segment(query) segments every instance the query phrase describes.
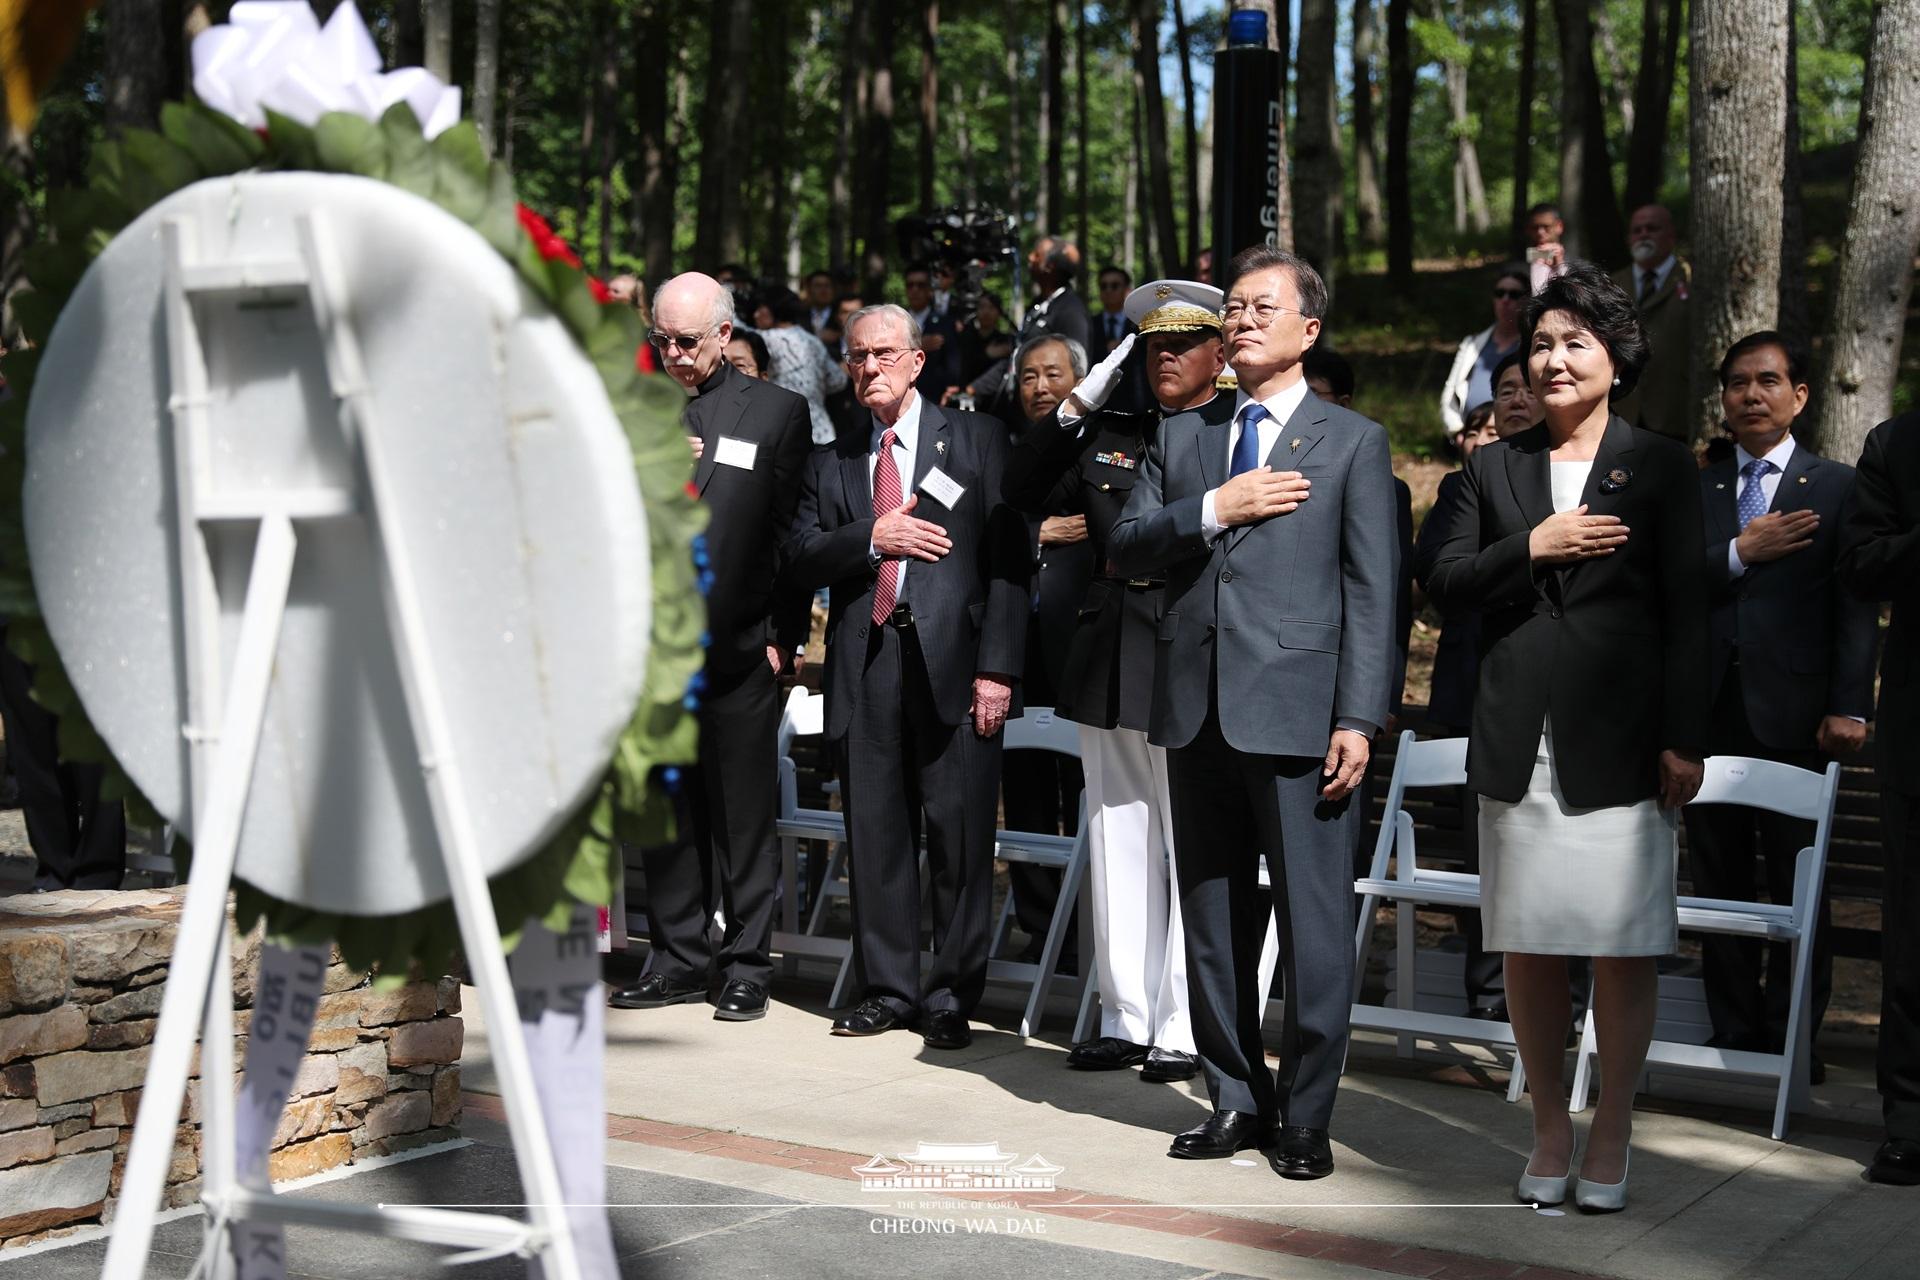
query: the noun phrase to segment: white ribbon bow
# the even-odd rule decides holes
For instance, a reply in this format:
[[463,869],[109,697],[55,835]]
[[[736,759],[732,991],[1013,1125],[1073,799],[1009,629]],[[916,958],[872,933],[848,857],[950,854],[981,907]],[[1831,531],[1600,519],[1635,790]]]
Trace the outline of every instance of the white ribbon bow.
[[308,126],[328,112],[349,112],[375,121],[396,102],[407,101],[430,139],[460,119],[460,91],[419,66],[382,72],[380,54],[353,0],[341,4],[322,28],[306,0],[239,0],[232,7],[228,23],[210,27],[193,40],[193,89],[205,104],[253,128],[265,127],[268,108]]

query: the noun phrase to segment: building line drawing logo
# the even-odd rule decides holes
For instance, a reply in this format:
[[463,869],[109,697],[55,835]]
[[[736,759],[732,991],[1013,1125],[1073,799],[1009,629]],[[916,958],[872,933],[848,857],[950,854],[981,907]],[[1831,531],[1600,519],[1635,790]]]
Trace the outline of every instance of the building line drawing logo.
[[922,1140],[915,1151],[892,1158],[877,1154],[864,1164],[850,1167],[860,1178],[863,1191],[931,1190],[936,1191],[1053,1191],[1061,1168],[1037,1153],[1016,1165],[1017,1153],[1002,1153],[998,1143],[930,1143]]

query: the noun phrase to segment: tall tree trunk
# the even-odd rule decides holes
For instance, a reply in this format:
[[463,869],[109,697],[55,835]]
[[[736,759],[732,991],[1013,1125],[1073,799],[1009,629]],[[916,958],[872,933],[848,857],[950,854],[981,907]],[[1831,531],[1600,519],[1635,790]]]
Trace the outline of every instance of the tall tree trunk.
[[1376,16],[1374,0],[1353,0],[1352,74],[1356,216],[1358,235],[1363,246],[1374,247],[1381,244],[1384,234],[1382,200],[1377,160],[1373,66],[1376,50]]
[[477,0],[475,10],[475,52],[470,115],[475,124],[483,147],[490,156],[494,151],[494,123],[499,72],[500,0]]
[[[1469,106],[1467,61],[1456,57],[1443,60],[1443,77],[1447,91],[1454,142],[1455,230],[1485,233],[1492,225],[1477,152],[1476,123]],[[1452,49],[1456,52],[1467,49],[1465,0],[1453,0],[1452,28],[1456,43]]]
[[106,0],[102,7],[105,49],[104,83],[105,121],[110,136],[129,128],[157,128],[162,95],[167,81],[166,47],[161,0]]
[[1142,275],[1138,252],[1141,173],[1142,167],[1140,159],[1144,147],[1137,73],[1134,78],[1134,91],[1130,97],[1130,126],[1123,186],[1121,259],[1129,273],[1138,278]]
[[921,49],[918,112],[919,121],[918,192],[919,211],[924,212],[933,208],[935,201],[935,147],[938,123],[938,64],[936,51],[939,28],[939,0],[925,0],[920,27]]
[[1089,54],[1088,25],[1085,0],[1076,0],[1076,45],[1075,66],[1076,88],[1076,238],[1084,254],[1091,254],[1091,205],[1090,192],[1092,176],[1088,155],[1089,135],[1089,110],[1087,62]]
[[[1777,314],[1782,206],[1780,179],[1785,143],[1777,123],[1783,120],[1788,0],[1718,0],[1692,5],[1690,32],[1690,184],[1693,195],[1691,240],[1694,247],[1691,362],[1696,436],[1721,416],[1714,373],[1727,347],[1743,335],[1773,326]],[[1905,270],[1910,271],[1912,240],[1907,240]],[[1904,152],[1912,159],[1914,149],[1910,140]]]
[[1066,110],[1064,89],[1065,33],[1064,27],[1065,7],[1063,0],[1049,0],[1047,12],[1042,88],[1040,152],[1043,158],[1044,178],[1041,189],[1042,205],[1039,216],[1040,225],[1049,233],[1064,234],[1067,219],[1063,191],[1063,157]]
[[648,37],[636,40],[636,141],[637,177],[632,173],[639,224],[638,242],[645,262],[644,276],[649,289],[657,288],[671,273],[678,169],[669,139],[671,60],[676,24],[672,0],[645,0],[636,14],[635,27]]
[[1567,224],[1566,247],[1569,257],[1588,257],[1607,265],[1617,265],[1625,260],[1624,227],[1613,188],[1607,143],[1605,111],[1593,57],[1592,10],[1595,0],[1558,0],[1562,80],[1560,202]]
[[1387,133],[1386,194],[1388,224],[1387,249],[1389,281],[1396,290],[1409,290],[1413,282],[1413,232],[1409,160],[1411,108],[1414,85],[1414,71],[1409,43],[1409,0],[1388,0],[1387,35],[1389,70],[1389,99]]
[[[1023,66],[1023,45],[1019,20],[1021,15],[1020,0],[1006,0],[1003,22],[1004,60],[1008,99],[1008,208],[1013,217],[1017,234],[1025,215],[1022,158],[1023,127],[1026,119],[1022,92],[1025,76]],[[1011,318],[1016,324],[1020,321],[1024,303],[1016,294],[1008,300],[1014,312]]]
[[850,177],[854,147],[861,134],[864,111],[862,84],[866,72],[865,47],[868,37],[870,10],[867,0],[851,0],[842,35],[840,74],[840,108],[829,187],[828,218],[829,260],[837,268],[851,262],[853,234],[853,194]]
[[1182,81],[1185,154],[1185,208],[1187,232],[1185,262],[1187,270],[1196,262],[1204,241],[1201,219],[1198,132],[1190,34],[1185,18],[1183,0],[1171,0],[1175,39],[1179,49],[1179,63]]
[[393,20],[388,30],[389,41],[388,60],[391,66],[422,66],[425,60],[424,27],[421,0],[394,0]]
[[[876,25],[869,64],[871,89],[868,110],[866,141],[861,153],[872,170],[865,191],[863,246],[864,298],[878,299],[886,293],[890,231],[890,193],[887,179],[891,170],[894,116],[893,62],[897,11],[883,4],[875,15]],[[745,6],[751,0],[737,0]]]
[[1808,304],[1807,253],[1804,220],[1800,114],[1798,98],[1797,31],[1797,4],[1789,3],[1787,19],[1787,63],[1785,93],[1784,166],[1782,182],[1783,209],[1777,329],[1798,351],[1807,352],[1813,332]]
[[1135,67],[1142,103],[1151,198],[1152,223],[1158,255],[1153,269],[1169,277],[1178,273],[1180,258],[1167,139],[1164,98],[1160,79],[1158,25],[1160,6],[1158,0],[1135,0],[1133,15]]
[[1667,0],[1663,28],[1661,0],[1643,0],[1642,15],[1643,28],[1638,76],[1635,82],[1633,124],[1629,136],[1625,204],[1629,211],[1657,201],[1664,176],[1665,152],[1682,14],[1683,0]]
[[1635,128],[1636,106],[1632,79],[1628,74],[1605,2],[1598,2],[1590,10],[1594,34],[1602,52],[1607,72],[1604,86],[1611,94],[1613,104],[1622,121],[1625,135],[1630,136]]
[[764,66],[772,97],[766,108],[755,112],[762,132],[764,162],[769,176],[766,223],[760,261],[763,274],[794,279],[798,271],[786,269],[794,239],[796,198],[791,178],[799,170],[790,160],[792,116],[804,99],[806,58],[795,56],[792,39],[793,5],[787,0],[777,0],[772,20],[768,22]]
[[425,68],[445,83],[453,83],[452,37],[453,25],[453,0],[419,0],[423,42],[423,59]]
[[972,138],[972,121],[983,113],[986,90],[984,82],[976,83],[975,111],[970,113],[965,109],[958,81],[949,79],[948,86],[952,118],[955,122],[956,144],[960,167],[961,187],[960,200],[963,205],[975,205],[978,201],[978,175],[976,153]]
[[[584,94],[580,145],[576,161],[573,219],[569,234],[577,247],[584,237],[596,159],[603,129],[603,98],[598,75],[588,78]],[[614,18],[611,0],[594,0],[587,11],[588,33],[586,48],[597,51],[611,43]]]
[[1819,382],[1820,451],[1849,464],[1857,459],[1868,430],[1890,415],[1906,315],[1913,285],[1913,260],[1920,247],[1920,0],[1882,0],[1874,9],[1861,105],[1858,155],[1836,285],[1825,368]]
[[609,15],[605,39],[597,48],[600,63],[594,91],[599,96],[598,117],[601,122],[597,171],[597,243],[595,257],[596,273],[603,278],[610,274],[613,245],[613,175],[618,152],[618,106],[620,98],[620,71],[624,46],[618,38],[620,23],[617,15]]
[[1338,14],[1337,0],[1301,0],[1295,141],[1294,195],[1296,248],[1313,265],[1332,288],[1342,211],[1343,184],[1339,151],[1335,43]]
[[1510,214],[1510,233],[1516,246],[1524,243],[1527,212],[1532,202],[1530,192],[1533,151],[1532,118],[1535,90],[1538,0],[1521,0],[1521,31],[1512,164],[1513,176],[1513,196]]
[[24,284],[24,256],[36,239],[35,209],[30,193],[34,184],[34,157],[30,142],[16,138],[11,129],[0,130],[0,335],[9,347],[19,338],[19,330],[11,308],[12,297]]

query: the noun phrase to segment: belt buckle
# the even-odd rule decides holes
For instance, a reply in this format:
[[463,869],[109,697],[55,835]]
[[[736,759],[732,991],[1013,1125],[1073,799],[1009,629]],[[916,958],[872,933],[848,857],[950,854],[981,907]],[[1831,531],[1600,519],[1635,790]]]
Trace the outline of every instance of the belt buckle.
[[887,624],[898,629],[905,629],[913,626],[913,617],[909,606],[902,602],[897,604],[887,619]]

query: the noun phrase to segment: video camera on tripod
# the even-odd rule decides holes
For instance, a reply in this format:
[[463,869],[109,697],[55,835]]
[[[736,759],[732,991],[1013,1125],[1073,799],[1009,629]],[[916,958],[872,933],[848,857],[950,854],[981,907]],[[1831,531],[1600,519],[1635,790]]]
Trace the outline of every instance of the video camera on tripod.
[[959,328],[972,323],[984,285],[984,277],[1002,261],[1014,262],[1016,292],[1018,287],[1018,265],[1013,216],[996,209],[974,206],[950,206],[895,222],[896,239],[905,261],[943,264],[954,269],[955,277],[948,314]]

